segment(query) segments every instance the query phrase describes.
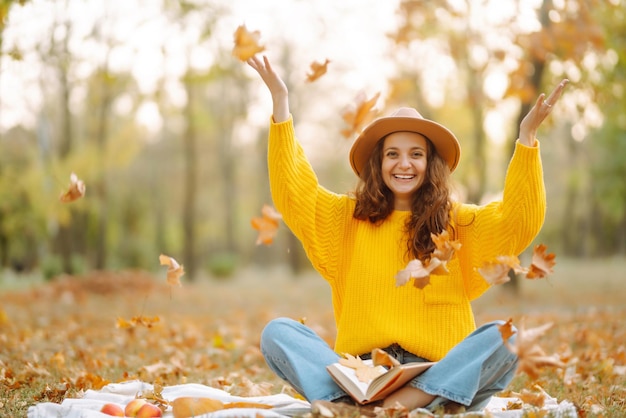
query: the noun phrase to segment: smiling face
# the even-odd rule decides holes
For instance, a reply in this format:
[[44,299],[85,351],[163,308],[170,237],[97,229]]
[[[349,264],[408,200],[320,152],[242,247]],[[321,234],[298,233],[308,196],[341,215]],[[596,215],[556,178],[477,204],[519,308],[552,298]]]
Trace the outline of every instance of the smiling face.
[[427,166],[427,140],[423,135],[412,132],[395,132],[385,137],[382,153],[382,177],[385,184],[394,194],[394,210],[410,210],[411,195],[420,188],[425,179]]

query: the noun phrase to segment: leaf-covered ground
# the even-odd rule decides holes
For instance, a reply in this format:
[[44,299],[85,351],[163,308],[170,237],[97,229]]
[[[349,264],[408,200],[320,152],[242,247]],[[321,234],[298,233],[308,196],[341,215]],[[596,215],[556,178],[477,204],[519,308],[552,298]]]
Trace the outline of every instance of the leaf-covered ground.
[[[296,395],[269,371],[258,349],[259,335],[265,323],[276,316],[288,316],[305,321],[332,344],[334,330],[329,293],[325,283],[313,273],[293,279],[283,270],[239,272],[230,280],[201,280],[191,285],[182,278],[183,287],[170,287],[160,275],[153,276],[140,272],[96,272],[80,277],[64,277],[49,283],[35,283],[24,278],[4,276],[0,281],[0,409],[8,417],[25,417],[28,406],[43,401],[61,402],[65,397],[79,397],[84,390],[100,388],[108,383],[134,379],[165,385],[194,382],[221,388],[238,395],[258,395],[285,392]],[[474,305],[478,322],[512,318],[514,323],[524,317],[528,328],[553,321],[555,326],[538,341],[548,354],[556,353],[568,365],[564,370],[544,369],[536,381],[523,374],[517,375],[510,388],[515,393],[537,392],[537,385],[560,400],[567,399],[576,405],[581,417],[617,417],[626,415],[626,306],[623,289],[626,269],[626,260],[606,260],[591,262],[563,261],[557,264],[554,275],[547,280],[522,282],[518,297],[502,287],[492,289]]]

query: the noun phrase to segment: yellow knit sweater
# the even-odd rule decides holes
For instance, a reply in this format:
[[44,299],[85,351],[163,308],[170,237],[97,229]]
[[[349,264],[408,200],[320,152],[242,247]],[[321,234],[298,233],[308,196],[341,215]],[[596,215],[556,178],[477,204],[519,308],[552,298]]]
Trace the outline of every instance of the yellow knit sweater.
[[433,361],[440,360],[455,345],[476,328],[470,301],[480,296],[489,286],[476,271],[483,263],[499,255],[518,255],[531,243],[543,224],[546,201],[539,147],[525,147],[518,142],[505,179],[503,200],[483,206],[456,204],[454,212],[455,229],[462,246],[448,263],[449,275],[431,276],[430,284],[421,290],[409,283],[398,288],[395,283],[395,274],[407,266],[406,239],[403,230],[409,211],[396,211],[379,226],[353,218],[355,200],[347,195],[333,193],[322,187],[295,136],[292,118],[282,123],[271,122],[268,155],[270,184],[274,204],[288,226],[301,242],[313,266],[327,281],[331,288],[337,335],[334,350],[339,353],[361,354],[396,343],[414,354]]

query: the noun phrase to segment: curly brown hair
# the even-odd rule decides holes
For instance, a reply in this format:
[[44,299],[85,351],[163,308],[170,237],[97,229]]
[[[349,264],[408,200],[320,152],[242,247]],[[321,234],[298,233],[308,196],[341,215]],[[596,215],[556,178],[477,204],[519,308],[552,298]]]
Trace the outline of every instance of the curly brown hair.
[[[405,225],[407,234],[407,252],[414,258],[426,261],[435,248],[431,235],[440,233],[448,228],[450,221],[450,210],[452,206],[450,195],[450,169],[444,160],[440,157],[431,141],[427,139],[427,165],[426,174],[423,184],[414,194],[411,201],[411,216]],[[384,182],[382,175],[382,162],[385,137],[378,141],[361,173],[359,182],[354,193],[356,204],[353,217],[360,220],[367,220],[372,223],[380,223],[390,215],[394,209],[394,195]]]

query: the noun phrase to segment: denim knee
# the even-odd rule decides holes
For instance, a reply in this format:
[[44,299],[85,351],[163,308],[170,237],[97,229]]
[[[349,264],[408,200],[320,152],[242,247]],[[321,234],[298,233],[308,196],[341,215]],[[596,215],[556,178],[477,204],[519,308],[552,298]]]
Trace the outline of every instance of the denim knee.
[[280,317],[274,319],[267,323],[262,331],[261,336],[261,351],[264,351],[264,347],[274,346],[277,340],[280,340],[284,336],[286,331],[290,329],[293,329],[295,324],[298,324],[298,322],[292,319],[284,317]]
[[326,370],[326,366],[337,361],[339,357],[326,342],[322,339],[312,330],[298,321],[288,318],[278,318],[270,321],[261,332],[261,351],[270,369],[275,372],[277,376],[286,381],[299,393],[309,400],[323,399],[330,400],[343,396],[345,392],[337,385]]

